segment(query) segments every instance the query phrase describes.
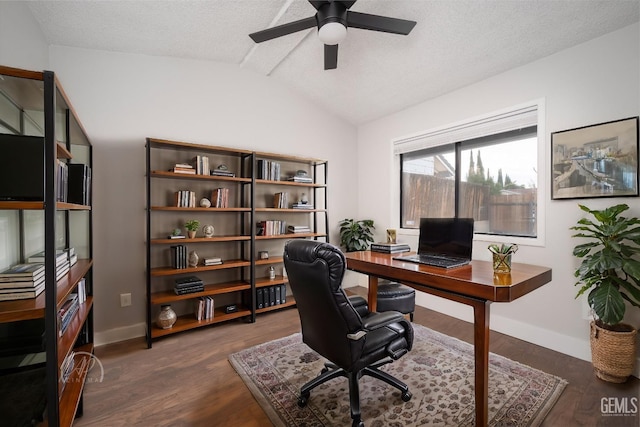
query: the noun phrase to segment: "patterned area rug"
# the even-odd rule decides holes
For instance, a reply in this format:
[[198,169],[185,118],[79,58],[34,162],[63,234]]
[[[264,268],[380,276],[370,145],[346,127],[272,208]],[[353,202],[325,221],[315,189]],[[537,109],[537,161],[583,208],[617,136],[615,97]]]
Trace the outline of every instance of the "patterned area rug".
[[[474,378],[473,347],[469,344],[414,323],[415,339],[412,351],[400,359],[381,368],[407,383],[414,397],[408,402],[403,402],[397,390],[376,379],[365,375],[360,381],[362,418],[367,427],[398,426],[474,426]],[[330,381],[312,391],[306,408],[298,408],[297,401],[299,388],[320,373],[325,361],[302,342],[300,333],[247,349],[229,356],[229,360],[269,417],[275,426],[351,426],[347,378],[341,377]],[[562,379],[491,353],[489,372],[489,426],[538,426],[560,396],[567,383]]]

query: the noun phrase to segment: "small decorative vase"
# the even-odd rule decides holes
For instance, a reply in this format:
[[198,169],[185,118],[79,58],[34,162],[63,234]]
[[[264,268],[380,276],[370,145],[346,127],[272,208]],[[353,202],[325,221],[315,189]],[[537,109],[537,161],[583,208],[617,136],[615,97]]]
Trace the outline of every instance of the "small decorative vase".
[[198,264],[199,258],[196,252],[195,251],[191,251],[189,255],[188,262],[190,267],[196,267]]
[[171,307],[170,305],[162,305],[161,310],[159,314],[156,322],[157,326],[163,329],[170,329],[175,323],[177,319],[177,315]]
[[213,225],[205,225],[203,228],[204,237],[209,238],[213,237],[214,233],[214,229]]
[[493,253],[493,269],[495,273],[511,273],[511,254],[501,254]]
[[210,200],[206,198],[202,198],[199,203],[201,207],[205,208],[209,208],[211,205],[211,204]]
[[303,204],[307,204],[308,202],[308,198],[306,193],[302,193],[301,197],[300,198],[300,203]]

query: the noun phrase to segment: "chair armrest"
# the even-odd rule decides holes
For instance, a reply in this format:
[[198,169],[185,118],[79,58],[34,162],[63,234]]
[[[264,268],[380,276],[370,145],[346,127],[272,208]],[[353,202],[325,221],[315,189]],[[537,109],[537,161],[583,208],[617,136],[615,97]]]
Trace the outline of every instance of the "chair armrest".
[[369,330],[374,330],[388,325],[392,323],[396,323],[405,319],[402,313],[394,311],[388,311],[380,313],[374,312],[370,314],[370,315],[363,319],[363,325],[364,329]]
[[350,296],[348,298],[351,304],[361,317],[365,317],[369,314],[369,310],[367,300],[364,298],[360,296]]

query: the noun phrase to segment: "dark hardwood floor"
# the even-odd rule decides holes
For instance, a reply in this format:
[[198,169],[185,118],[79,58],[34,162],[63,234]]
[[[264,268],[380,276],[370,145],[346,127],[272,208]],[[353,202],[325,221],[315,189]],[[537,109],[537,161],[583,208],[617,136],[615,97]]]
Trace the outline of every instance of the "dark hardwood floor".
[[[227,360],[227,355],[255,345],[292,334],[301,330],[296,309],[286,309],[259,316],[255,325],[237,321],[167,337],[155,342],[152,349],[147,349],[143,338],[96,348],[96,354],[105,369],[103,382],[90,382],[85,386],[84,415],[76,420],[75,426],[265,426],[272,424]],[[563,378],[570,382],[544,422],[542,426],[639,426],[640,418],[639,412],[626,416],[610,416],[602,413],[602,399],[616,398],[620,401],[635,398],[637,408],[640,395],[640,380],[633,378],[623,384],[610,384],[596,378],[589,363],[492,331],[490,351]],[[469,342],[474,338],[472,324],[417,306],[414,321],[433,329]]]

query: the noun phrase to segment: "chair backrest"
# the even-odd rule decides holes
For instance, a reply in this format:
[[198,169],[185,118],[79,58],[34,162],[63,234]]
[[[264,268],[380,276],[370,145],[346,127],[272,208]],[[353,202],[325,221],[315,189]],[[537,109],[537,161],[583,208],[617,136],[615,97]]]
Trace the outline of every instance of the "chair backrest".
[[361,357],[365,340],[354,341],[348,338],[347,334],[354,333],[362,329],[362,320],[341,287],[345,271],[346,263],[344,255],[339,248],[328,243],[309,240],[296,239],[288,242],[284,250],[284,262],[291,288],[297,305],[302,327],[303,341],[314,350],[335,364],[347,370]]

